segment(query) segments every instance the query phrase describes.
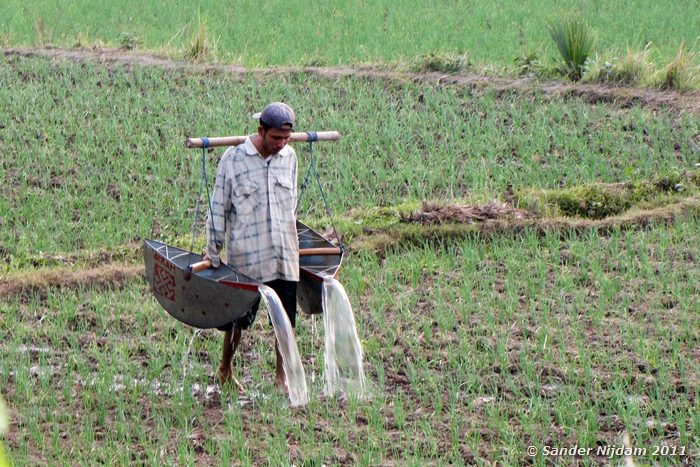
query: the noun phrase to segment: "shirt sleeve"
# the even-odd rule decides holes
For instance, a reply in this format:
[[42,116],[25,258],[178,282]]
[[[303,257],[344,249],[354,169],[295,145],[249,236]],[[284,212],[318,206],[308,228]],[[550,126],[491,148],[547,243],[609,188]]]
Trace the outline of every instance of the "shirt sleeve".
[[296,213],[298,199],[297,198],[297,193],[298,171],[297,173],[298,166],[296,154],[292,148],[293,161],[292,174],[292,181],[293,185],[292,190],[294,205],[292,212]]
[[214,268],[219,267],[221,263],[220,254],[223,247],[226,233],[227,222],[230,218],[232,206],[231,203],[231,186],[230,177],[228,177],[228,170],[232,162],[231,157],[227,149],[218,166],[214,190],[211,197],[211,208],[208,215],[206,225],[207,240],[206,251]]

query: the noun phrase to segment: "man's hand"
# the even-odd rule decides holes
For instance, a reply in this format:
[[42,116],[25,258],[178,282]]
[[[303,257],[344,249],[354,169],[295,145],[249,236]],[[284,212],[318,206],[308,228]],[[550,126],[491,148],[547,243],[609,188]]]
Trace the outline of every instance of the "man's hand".
[[203,262],[208,261],[211,267],[216,269],[217,268],[220,266],[220,262],[217,263],[219,264],[214,264],[214,261],[212,261],[207,251],[206,250],[203,252],[202,261]]

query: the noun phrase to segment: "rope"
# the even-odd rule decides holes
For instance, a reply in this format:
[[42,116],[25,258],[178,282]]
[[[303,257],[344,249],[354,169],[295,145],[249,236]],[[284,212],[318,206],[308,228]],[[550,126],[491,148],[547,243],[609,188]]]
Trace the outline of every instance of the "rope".
[[313,142],[318,141],[318,136],[316,132],[307,132],[309,144],[310,158],[310,164],[301,186],[297,204],[297,210],[301,204],[301,200],[307,186],[311,173],[313,172],[315,178],[321,194],[325,210],[330,220],[334,235],[338,245],[341,249],[341,251],[344,251],[345,247],[341,241],[336,229],[331,211],[327,201],[325,193],[321,184],[319,176],[315,166],[315,160],[313,156]]
[[199,188],[192,227],[192,236],[190,250],[192,253],[194,250],[194,246],[196,234],[196,228],[199,215],[199,207],[201,203],[201,197],[203,189],[206,187],[206,193],[209,210],[209,215],[212,222],[212,227],[214,234],[214,241],[218,240],[218,235],[214,226],[210,196],[208,188],[208,181],[206,169],[206,152],[210,142],[208,137],[202,137],[202,158],[201,165],[202,169]]

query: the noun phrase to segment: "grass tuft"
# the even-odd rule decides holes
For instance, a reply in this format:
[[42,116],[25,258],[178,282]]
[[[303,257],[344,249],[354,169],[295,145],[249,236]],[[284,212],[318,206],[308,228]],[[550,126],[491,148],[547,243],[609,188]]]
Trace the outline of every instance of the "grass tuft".
[[686,50],[685,45],[682,43],[676,55],[671,62],[667,64],[661,72],[658,80],[660,89],[667,89],[683,91],[689,90],[700,85],[700,67],[698,64],[698,53]]
[[[217,55],[217,51],[218,41],[210,37],[209,29],[206,21],[200,19],[197,29],[191,33],[183,52],[183,57],[186,61],[197,62],[202,62],[211,61],[215,59]],[[191,30],[191,22],[187,27]]]
[[518,76],[538,76],[542,75],[546,68],[542,63],[537,53],[533,52],[529,52],[515,58],[514,61],[516,68],[516,72]]
[[78,49],[90,49],[88,48],[96,49],[105,45],[100,41],[91,39],[86,32],[80,32],[72,39],[71,48]]
[[441,54],[429,53],[416,59],[410,67],[411,71],[418,72],[432,72],[459,73],[464,71],[469,68],[471,64],[467,54],[458,55],[456,54]]
[[53,38],[53,30],[47,27],[46,23],[43,18],[44,17],[39,17],[34,23],[34,30],[36,37],[36,43],[39,45],[51,45]]
[[135,34],[128,32],[121,32],[119,36],[119,49],[128,51],[137,49],[141,43],[141,41]]
[[585,21],[578,17],[573,16],[556,23],[551,22],[547,24],[547,29],[550,35],[555,42],[560,53],[564,61],[564,65],[562,71],[572,80],[577,81],[581,79],[584,66],[590,55],[593,49],[594,41],[593,35],[589,27]]
[[602,83],[611,83],[623,85],[639,85],[650,81],[654,73],[654,68],[651,58],[651,46],[647,45],[643,50],[639,51],[628,47],[625,53],[617,53],[613,52],[612,57],[603,55],[590,61],[587,67],[584,78],[587,81]]

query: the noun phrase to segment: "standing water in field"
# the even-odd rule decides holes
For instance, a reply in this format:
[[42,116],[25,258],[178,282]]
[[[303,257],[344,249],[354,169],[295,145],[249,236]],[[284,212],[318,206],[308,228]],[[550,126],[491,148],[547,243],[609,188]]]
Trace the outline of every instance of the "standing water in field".
[[291,323],[278,296],[272,288],[260,284],[259,291],[266,306],[273,326],[285,373],[285,380],[291,405],[296,406],[306,405],[308,401],[308,392],[304,370],[300,357]]
[[365,396],[365,384],[362,351],[350,302],[344,288],[341,283],[331,277],[325,277],[323,287],[322,302],[325,332],[325,391],[327,395],[332,395],[338,392],[346,393],[353,392],[361,397]]

